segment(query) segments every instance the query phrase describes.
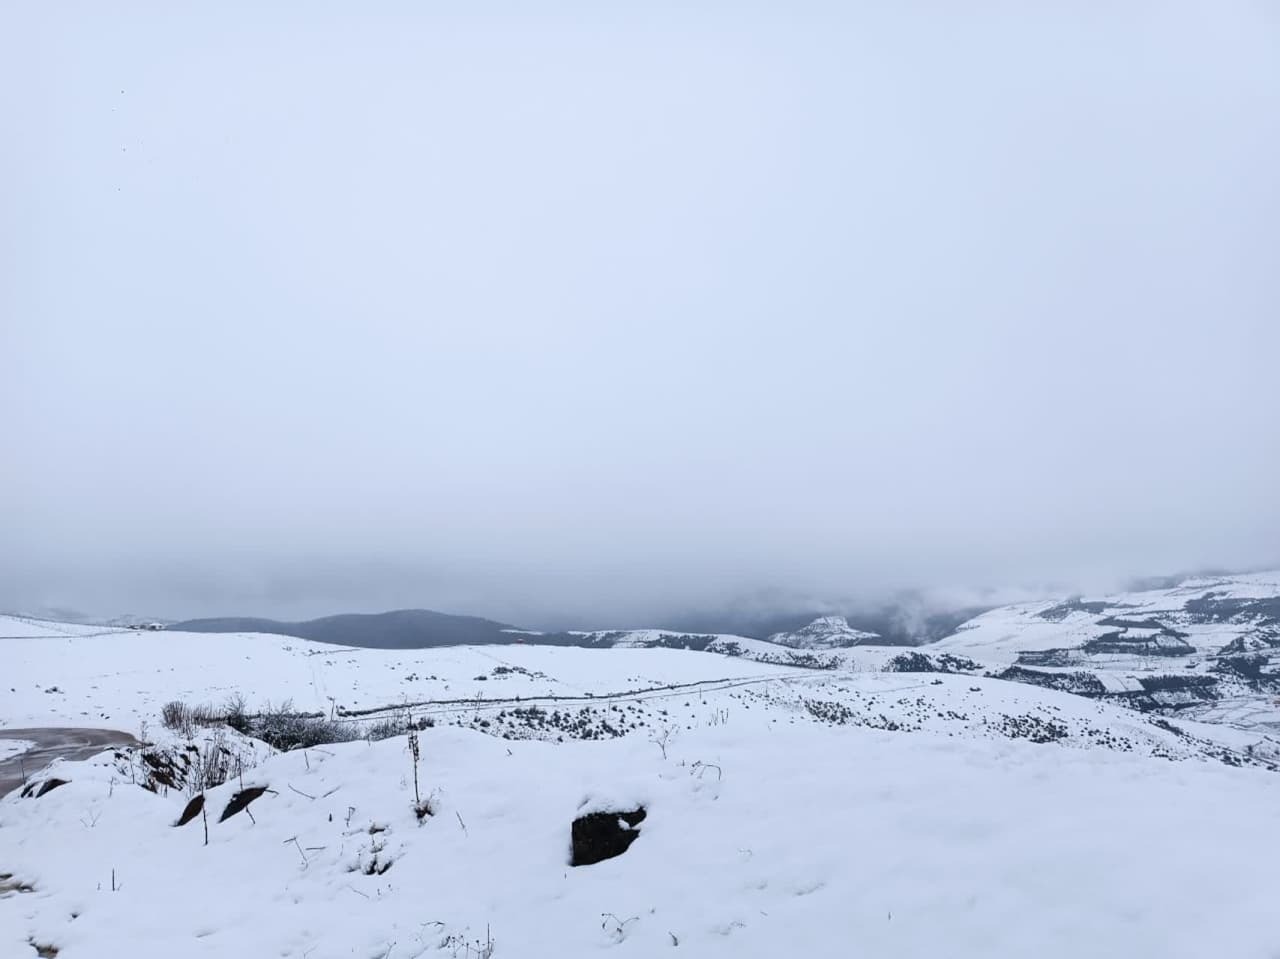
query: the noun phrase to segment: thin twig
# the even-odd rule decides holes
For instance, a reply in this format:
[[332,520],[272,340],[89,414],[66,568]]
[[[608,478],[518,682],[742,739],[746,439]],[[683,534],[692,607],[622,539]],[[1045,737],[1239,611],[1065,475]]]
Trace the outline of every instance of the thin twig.
[[283,844],[294,843],[300,854],[304,863],[304,868],[309,865],[309,861],[296,836],[284,841]]

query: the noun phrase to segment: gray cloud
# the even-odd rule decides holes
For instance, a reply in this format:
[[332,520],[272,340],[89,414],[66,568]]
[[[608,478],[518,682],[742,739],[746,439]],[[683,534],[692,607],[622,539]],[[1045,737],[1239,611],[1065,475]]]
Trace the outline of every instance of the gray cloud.
[[815,3],[773,12],[723,5],[529,10],[382,4],[370,11],[229,4],[200,11],[144,6],[9,10],[0,70],[10,139],[0,158],[0,398],[7,465],[0,472],[0,604],[149,610],[160,616],[220,612],[305,614],[423,604],[519,619],[638,619],[769,589],[807,596],[866,596],[893,589],[1106,582],[1133,573],[1278,561],[1280,356],[1280,23],[1269,7],[1245,3],[954,8],[921,3],[852,10]]

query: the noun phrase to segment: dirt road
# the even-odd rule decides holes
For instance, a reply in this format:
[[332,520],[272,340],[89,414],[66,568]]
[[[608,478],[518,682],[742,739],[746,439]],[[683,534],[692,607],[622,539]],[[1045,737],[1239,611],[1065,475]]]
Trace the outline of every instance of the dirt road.
[[111,730],[80,728],[20,728],[16,729],[0,729],[0,739],[29,741],[36,745],[23,753],[0,762],[0,797],[22,785],[24,771],[28,780],[37,775],[56,759],[82,760],[114,747],[137,744],[136,739],[128,733]]

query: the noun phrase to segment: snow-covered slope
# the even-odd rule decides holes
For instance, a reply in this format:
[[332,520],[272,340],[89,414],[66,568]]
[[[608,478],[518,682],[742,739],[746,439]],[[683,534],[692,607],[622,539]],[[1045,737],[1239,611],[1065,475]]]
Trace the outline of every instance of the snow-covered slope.
[[789,632],[781,632],[770,635],[768,641],[775,644],[799,649],[825,649],[849,647],[865,643],[873,643],[879,638],[878,634],[852,628],[843,616],[828,615],[820,617],[801,629]]
[[252,709],[290,699],[297,709],[329,713],[432,700],[478,700],[597,695],[651,686],[785,674],[780,666],[721,656],[695,655],[684,650],[628,648],[606,649],[529,645],[458,647],[416,650],[349,649],[271,634],[225,634],[119,631],[109,633],[48,623],[36,635],[28,624],[0,616],[0,636],[20,637],[0,639],[5,693],[0,702],[0,725],[66,725],[108,727],[136,733],[139,722],[155,719],[164,703],[173,699],[218,706],[229,696],[242,695]]
[[[803,639],[793,643],[780,643],[777,639],[798,634],[775,634],[768,641],[727,634],[702,634],[653,629],[633,629],[572,633],[577,642],[590,648],[658,648],[703,651],[775,665],[796,666],[811,669],[859,668],[847,651],[856,642],[866,642],[875,635],[851,629],[838,631],[840,638],[850,639],[848,643],[833,641],[829,647],[817,642],[808,646]],[[835,641],[837,631],[834,627],[828,635]],[[531,635],[525,635],[529,642],[538,641]]]
[[[1273,956],[1280,936],[1266,921],[1280,880],[1250,866],[1280,855],[1274,742],[1233,728],[1174,721],[1056,690],[975,675],[899,673],[903,649],[798,650],[738,637],[710,637],[704,651],[640,646],[594,649],[523,645],[402,651],[349,650],[276,636],[122,632],[108,637],[54,632],[37,638],[4,640],[3,725],[112,725],[138,733],[144,721],[159,746],[58,765],[48,773],[68,782],[42,796],[0,798],[0,887],[0,956],[57,949],[62,959],[165,956],[414,957],[653,955],[776,957],[862,953],[878,956]],[[217,753],[223,733],[206,726],[181,737],[160,727],[160,706],[170,699],[215,703],[239,693],[253,706],[289,698],[355,725],[399,715],[422,728],[417,780],[433,811],[420,823],[413,809],[415,768],[406,735],[278,754],[227,735],[246,768],[206,794],[208,820],[172,827],[190,796],[180,781],[151,793],[139,786],[165,757]],[[572,819],[588,811],[628,811],[645,807],[636,842],[620,857],[580,868],[567,865]],[[218,821],[235,792],[263,787],[247,812]],[[1213,876],[1212,891],[1187,875]]]
[[40,619],[32,617],[8,614],[0,614],[0,640],[33,639],[40,639],[66,637],[83,637],[112,635],[128,631],[126,627],[93,625]]
[[[996,956],[1271,956],[1280,944],[1274,925],[1264,921],[1280,889],[1274,870],[1246,868],[1280,855],[1280,808],[1274,801],[1275,773],[1194,760],[1202,747],[1124,710],[1028,686],[964,677],[838,676],[807,671],[798,678],[611,706],[643,705],[669,735],[661,743],[644,728],[601,742],[506,739],[440,723],[422,733],[419,778],[434,811],[420,824],[414,813],[413,763],[405,737],[279,754],[207,793],[208,846],[202,819],[173,828],[188,797],[179,790],[153,795],[128,782],[134,759],[62,764],[55,772],[70,783],[39,798],[0,799],[0,852],[11,883],[32,890],[0,900],[0,955],[35,956],[35,946],[57,948],[64,959],[191,956],[426,957],[501,956],[658,955],[776,957],[842,954],[850,943],[877,957]],[[628,811],[643,806],[647,813],[632,848],[616,859],[578,868],[568,866],[571,820],[587,811]],[[235,792],[265,787],[246,813],[217,821]]]
[[1188,580],[1173,587],[1107,596],[1022,604],[994,609],[962,625],[955,634],[920,650],[931,657],[946,654],[971,658],[1003,678],[1053,685],[1080,693],[1126,701],[1141,709],[1257,728],[1280,729],[1276,698],[1280,693],[1280,571]]

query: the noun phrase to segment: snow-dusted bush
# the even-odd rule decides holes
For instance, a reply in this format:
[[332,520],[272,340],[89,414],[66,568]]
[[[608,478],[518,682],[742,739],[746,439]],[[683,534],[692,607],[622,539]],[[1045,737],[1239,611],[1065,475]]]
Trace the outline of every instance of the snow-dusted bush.
[[234,730],[243,734],[247,734],[251,726],[251,720],[247,712],[246,702],[242,694],[237,693],[228,697],[224,705],[223,721]]
[[167,703],[162,707],[162,722],[165,727],[180,734],[187,739],[195,738],[197,727],[220,725],[223,721],[223,716],[211,707],[207,705],[190,706],[184,702],[175,700]]
[[327,719],[320,715],[301,713],[293,709],[291,701],[287,701],[273,708],[269,702],[263,712],[249,720],[248,734],[257,738],[282,751],[339,742],[351,741],[361,737],[359,728],[355,724]]
[[202,749],[197,752],[187,781],[188,795],[194,795],[227,782],[241,771],[244,761],[230,746],[227,735],[224,730],[218,729],[205,742]]
[[162,722],[165,728],[178,733],[189,739],[194,736],[194,722],[192,711],[188,705],[181,701],[170,701],[162,707]]
[[364,728],[364,738],[375,741],[387,739],[407,733],[412,728],[408,715],[389,717],[374,721]]

